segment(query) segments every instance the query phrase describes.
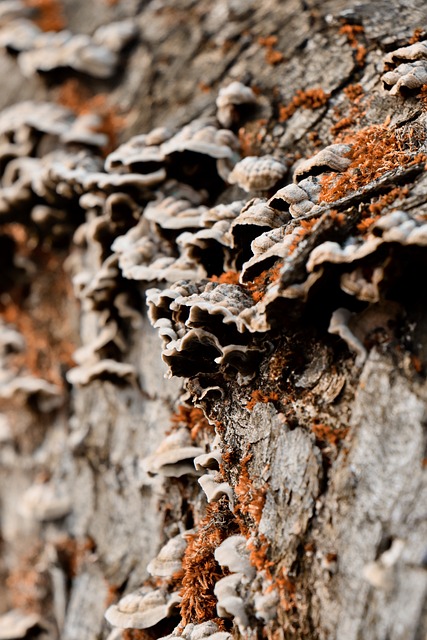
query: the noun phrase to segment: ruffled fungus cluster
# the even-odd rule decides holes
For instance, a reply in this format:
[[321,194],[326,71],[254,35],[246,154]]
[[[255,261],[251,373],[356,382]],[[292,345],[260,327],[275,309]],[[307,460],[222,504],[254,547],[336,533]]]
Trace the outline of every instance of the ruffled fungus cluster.
[[[294,162],[279,150],[273,155],[243,157],[236,132],[241,116],[256,108],[257,97],[250,87],[235,81],[219,91],[216,116],[196,119],[177,131],[163,127],[135,136],[103,158],[104,134],[96,132],[97,116],[76,115],[64,107],[48,103],[24,102],[0,113],[0,225],[19,222],[37,237],[54,244],[73,234],[74,251],[66,264],[83,311],[82,346],[73,354],[76,365],[65,374],[70,385],[85,386],[100,378],[138,386],[138,368],[127,359],[133,331],[140,326],[142,304],[148,304],[148,317],[161,338],[168,375],[194,382],[189,407],[209,396],[221,397],[224,380],[244,385],[253,379],[264,357],[271,353],[270,335],[282,326],[284,316],[298,322],[310,302],[324,297],[323,330],[343,338],[359,367],[368,354],[362,338],[352,326],[353,314],[382,300],[392,274],[389,257],[416,252],[427,245],[427,213],[414,207],[401,211],[396,200],[387,201],[368,223],[365,201],[375,202],[398,184],[408,185],[405,197],[411,198],[424,180],[426,137],[412,138],[408,130],[395,133],[404,147],[405,164],[366,174],[359,168],[361,135],[353,134],[327,145],[310,158]],[[274,619],[279,596],[269,570],[259,568],[251,549],[259,543],[256,527],[264,502],[253,497],[257,507],[243,509],[239,485],[224,473],[225,446],[218,427],[216,437],[193,438],[185,423],[170,433],[158,449],[142,461],[145,474],[187,482],[202,496],[194,528],[174,533],[147,567],[153,580],[107,608],[107,622],[120,629],[159,629],[181,623],[167,638],[229,640],[233,624],[243,636],[253,624],[260,629]],[[27,9],[1,13],[0,45],[13,55],[25,76],[65,68],[104,78],[115,74],[121,50],[137,35],[131,22],[119,22],[97,29],[91,37],[76,36],[66,31],[46,34],[27,18]],[[23,348],[23,339],[13,326],[4,326],[0,346],[0,399],[19,393],[36,398],[40,411],[53,411],[61,405],[61,390],[44,380],[8,371],[8,357]],[[427,82],[427,42],[420,42],[387,54],[382,82],[392,95],[418,89]],[[47,484],[39,484],[25,496],[25,508],[41,521],[62,518],[71,510],[68,498]],[[9,269],[29,269],[14,250],[10,252]],[[427,117],[424,113],[417,122],[426,129]],[[343,191],[342,175],[349,178]]]

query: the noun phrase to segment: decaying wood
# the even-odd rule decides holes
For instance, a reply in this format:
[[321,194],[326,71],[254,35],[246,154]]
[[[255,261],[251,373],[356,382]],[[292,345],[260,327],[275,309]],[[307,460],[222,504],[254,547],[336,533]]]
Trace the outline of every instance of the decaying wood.
[[[425,266],[427,85],[398,84],[392,91],[380,78],[401,62],[388,53],[427,39],[425,3],[421,0],[379,2],[188,0],[142,3],[131,0],[24,2],[37,24],[93,36],[99,26],[131,18],[137,35],[119,51],[119,64],[108,78],[93,78],[66,67],[23,79],[18,50],[0,50],[1,110],[14,106],[10,120],[24,118],[21,103],[29,99],[71,108],[52,117],[60,130],[44,132],[48,115],[41,116],[36,138],[45,141],[28,148],[22,125],[0,143],[21,146],[18,155],[43,162],[52,150],[60,151],[48,174],[38,174],[38,192],[24,172],[9,187],[6,169],[14,156],[0,150],[3,176],[0,186],[0,321],[0,638],[38,638],[70,640],[161,638],[173,632],[189,640],[218,633],[247,638],[343,640],[423,640],[427,633],[425,414],[427,352]],[[176,132],[198,118],[212,118],[202,143],[217,147],[186,174],[182,139],[170,150],[171,133],[157,132],[155,169],[107,173],[103,165],[105,155],[138,134],[163,126]],[[149,593],[173,602],[165,617],[141,630],[142,613],[128,630],[114,629],[104,616],[109,606],[119,620],[122,597],[134,593],[136,603]],[[216,97],[233,80],[252,88],[221,117],[233,130],[217,138]],[[165,543],[182,533],[185,540],[171,575],[146,571]],[[246,156],[267,156],[261,170],[275,170],[250,182],[241,164],[227,183],[231,167]],[[220,564],[214,550],[231,536],[240,536],[236,565]],[[281,222],[251,220],[251,197],[260,197]],[[132,272],[131,249],[145,256],[136,267],[156,268],[155,277],[126,277]],[[162,171],[188,184],[176,202]],[[90,153],[80,175],[73,174],[74,151]],[[162,272],[191,273],[189,285]],[[117,246],[113,241],[140,227],[141,233]],[[227,231],[196,236],[220,221]],[[229,217],[213,206],[239,204]],[[0,11],[0,34],[13,23]],[[81,121],[76,135],[73,122],[90,113],[99,120]],[[157,219],[160,195],[172,198]],[[119,182],[128,173],[138,174],[130,186]],[[353,264],[347,247],[360,251]],[[199,633],[186,625],[206,623]],[[153,322],[166,337],[163,346]],[[146,236],[152,244],[136,245]]]

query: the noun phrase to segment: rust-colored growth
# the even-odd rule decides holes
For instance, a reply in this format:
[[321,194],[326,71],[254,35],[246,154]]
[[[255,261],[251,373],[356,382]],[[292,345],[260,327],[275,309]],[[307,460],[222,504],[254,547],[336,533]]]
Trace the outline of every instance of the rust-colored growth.
[[265,58],[267,63],[274,66],[280,63],[285,59],[282,53],[273,47],[277,44],[277,36],[271,35],[273,36],[261,37],[258,38],[258,42],[261,46],[265,47]]
[[55,255],[40,252],[38,256],[33,256],[41,270],[32,287],[32,293],[24,300],[12,300],[6,303],[0,304],[0,317],[7,323],[14,325],[23,336],[26,343],[24,351],[11,357],[11,364],[19,369],[27,370],[36,376],[57,384],[63,385],[62,368],[67,369],[74,365],[73,356],[75,349],[73,327],[64,320],[64,316],[69,315],[68,302],[72,298],[71,291],[71,285],[63,270],[61,259]]
[[345,438],[349,430],[349,427],[334,428],[329,426],[322,423],[315,422],[310,426],[315,436],[318,441],[327,443],[331,445],[336,446],[341,440]]
[[326,202],[332,202],[362,187],[380,177],[386,172],[404,166],[425,162],[426,157],[422,154],[412,155],[422,143],[422,136],[411,136],[410,132],[399,138],[394,131],[389,129],[383,124],[376,124],[364,128],[354,133],[349,133],[340,137],[339,141],[353,146],[347,155],[351,160],[349,167],[343,172],[339,174],[332,173],[324,175],[322,179],[322,190],[320,194],[320,200]]
[[354,84],[351,84],[344,88],[344,93],[351,102],[356,102],[360,101],[360,100],[364,94],[364,91],[362,86],[358,83]]
[[86,559],[95,550],[95,544],[93,540],[88,537],[81,540],[78,540],[69,536],[65,536],[55,541],[55,546],[60,563],[66,573],[67,577],[72,578],[79,574]]
[[280,107],[279,114],[279,122],[285,122],[300,108],[310,110],[314,110],[318,109],[326,104],[331,94],[325,92],[321,87],[314,88],[303,90],[298,90],[288,105]]
[[294,582],[288,577],[286,569],[282,569],[281,575],[275,577],[273,584],[273,588],[277,589],[279,593],[280,603],[281,608],[286,612],[293,610],[297,607],[296,588]]
[[427,84],[426,84],[421,87],[421,89],[419,93],[419,98],[424,111],[427,111]]
[[230,271],[223,272],[220,276],[215,276],[215,275],[210,278],[211,281],[220,283],[233,284],[239,284],[239,279],[240,273],[235,271],[230,270]]
[[248,123],[243,127],[238,130],[238,137],[240,145],[241,155],[243,157],[254,155],[258,155],[261,149],[261,144],[264,136],[260,133],[260,129],[264,127],[267,123],[267,119],[257,119],[259,120],[252,121]]
[[309,234],[310,230],[314,227],[318,220],[317,218],[313,218],[308,220],[300,220],[300,227],[296,233],[295,238],[289,248],[289,254],[292,254],[296,249],[301,241]]
[[50,597],[49,584],[49,578],[46,571],[37,566],[40,557],[41,549],[37,544],[34,548],[20,558],[19,565],[12,569],[5,582],[8,590],[9,603],[12,608],[16,608],[28,613],[35,613],[40,614],[45,613],[46,605]]
[[245,456],[241,462],[241,467],[239,475],[239,480],[234,489],[236,500],[236,504],[234,509],[234,513],[239,523],[241,531],[243,535],[248,535],[249,531],[244,523],[242,516],[250,516],[255,525],[258,525],[261,519],[264,506],[266,489],[265,487],[259,488],[254,487],[253,481],[249,473],[248,464],[252,457],[251,452]]
[[278,262],[270,268],[264,271],[251,282],[247,283],[247,288],[251,294],[255,302],[257,302],[262,299],[263,296],[268,285],[274,282],[279,279],[280,275],[280,271],[283,266],[283,262]]
[[267,558],[270,545],[264,534],[260,534],[257,538],[251,538],[246,545],[250,552],[250,562],[257,570],[265,572],[266,577],[268,580],[272,580],[271,568],[275,564]]
[[51,31],[60,31],[66,28],[66,22],[63,10],[62,3],[58,0],[24,0],[27,6],[37,9],[37,14],[33,20],[39,28],[46,32]]
[[[348,110],[346,110],[346,115],[340,118],[330,129],[332,134],[336,135],[346,129],[348,129],[357,122],[364,113],[360,104],[364,95],[364,91],[360,84],[350,84],[344,89],[344,93],[350,102],[351,104]],[[339,110],[334,115],[339,118]]]
[[408,195],[409,191],[408,187],[397,187],[392,189],[387,193],[379,197],[376,202],[371,203],[368,208],[370,213],[375,216],[379,215],[385,207],[391,204],[397,200],[403,199]]
[[109,584],[107,581],[107,593],[104,605],[106,609],[107,608],[112,604],[116,602],[117,600],[118,595],[120,587],[119,585],[113,584]]
[[195,441],[200,433],[204,433],[208,435],[214,435],[215,431],[214,426],[210,424],[204,414],[202,409],[185,405],[179,405],[178,409],[171,417],[171,421],[172,429],[178,429],[185,426],[189,429],[192,440]]
[[267,394],[262,392],[258,390],[254,390],[251,394],[251,400],[246,404],[246,408],[251,412],[257,403],[264,403],[273,402],[278,400],[278,394],[275,392],[271,392]]
[[423,28],[419,27],[414,30],[413,34],[410,39],[409,38],[408,44],[413,44],[417,42],[418,42],[424,38],[424,34],[425,32]]
[[216,605],[217,601],[214,595],[214,587],[217,581],[226,575],[214,558],[215,549],[220,545],[223,540],[237,530],[237,526],[228,506],[228,502],[224,498],[218,502],[208,505],[206,517],[200,522],[196,532],[188,536],[188,544],[183,559],[182,566],[184,574],[182,580],[182,588],[180,594],[182,598],[181,606],[182,626],[191,623],[201,623],[216,617]]
[[365,46],[359,42],[359,38],[364,34],[364,29],[362,25],[355,25],[345,24],[340,28],[339,33],[346,36],[349,44],[355,51],[355,60],[359,67],[363,67],[365,63],[366,55],[367,51]]
[[89,90],[85,87],[75,78],[70,78],[61,85],[58,92],[57,101],[61,104],[69,108],[78,115],[93,113],[100,117],[101,123],[94,131],[105,134],[108,139],[108,144],[103,150],[105,155],[111,152],[118,144],[118,133],[123,128],[126,123],[126,116],[118,113],[117,108],[109,104],[107,94],[98,94],[94,96],[90,96]]

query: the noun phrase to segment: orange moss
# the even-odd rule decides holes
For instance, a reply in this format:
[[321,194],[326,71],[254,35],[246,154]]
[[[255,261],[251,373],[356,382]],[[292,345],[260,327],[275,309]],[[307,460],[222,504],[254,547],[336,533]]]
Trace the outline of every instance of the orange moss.
[[182,566],[183,570],[182,587],[180,594],[182,596],[181,607],[182,625],[184,626],[189,623],[201,623],[216,617],[216,605],[217,601],[213,591],[217,581],[226,575],[214,558],[215,549],[220,545],[223,540],[236,531],[237,527],[225,499],[218,502],[207,505],[207,512],[205,518],[200,522],[196,532],[187,536],[188,544],[183,559]]
[[269,269],[264,271],[251,282],[246,285],[253,298],[255,302],[258,302],[263,296],[268,285],[275,281],[279,279],[280,275],[280,271],[283,266],[283,262],[278,262]]
[[296,587],[294,583],[289,577],[285,568],[282,568],[281,575],[275,577],[273,583],[272,588],[276,588],[279,594],[280,603],[280,607],[286,612],[290,611],[296,608],[297,606]]
[[272,581],[272,575],[270,570],[274,563],[268,559],[268,553],[270,545],[264,534],[260,534],[256,539],[252,538],[248,541],[247,546],[250,552],[249,556],[251,564],[259,571],[264,571],[267,579]]
[[300,220],[300,227],[295,234],[295,238],[289,248],[289,254],[291,254],[295,251],[299,244],[303,239],[315,225],[319,221],[316,217],[308,220]]
[[414,30],[413,34],[410,39],[409,38],[408,44],[413,44],[417,42],[418,42],[424,38],[424,29],[420,27],[419,27]]
[[209,435],[214,435],[215,431],[214,426],[210,424],[206,418],[202,409],[185,405],[179,405],[178,409],[171,417],[171,421],[172,429],[177,429],[185,426],[189,429],[192,440],[195,441],[201,432]]
[[364,30],[363,26],[359,25],[355,25],[345,24],[340,28],[339,33],[346,36],[349,44],[355,51],[355,60],[359,67],[364,67],[365,61],[367,51],[365,46],[359,42],[359,38],[364,34]]
[[240,273],[235,271],[230,270],[230,271],[223,272],[220,276],[215,276],[215,275],[210,278],[211,281],[220,283],[233,284],[239,284],[239,279]]
[[258,525],[261,519],[265,501],[266,487],[258,488],[254,487],[253,481],[249,473],[248,464],[252,457],[251,452],[242,459],[238,482],[234,488],[234,492],[236,497],[236,504],[234,509],[234,513],[239,523],[240,528],[243,535],[248,535],[249,531],[242,516],[249,516],[255,525]]
[[94,96],[90,96],[89,90],[82,85],[76,78],[70,78],[61,85],[58,92],[57,101],[61,104],[69,108],[78,115],[93,113],[100,117],[101,121],[100,125],[95,129],[96,132],[105,134],[108,139],[108,143],[104,151],[105,155],[109,153],[118,145],[118,133],[122,129],[126,122],[126,116],[118,113],[117,108],[108,104],[108,94],[98,94]]
[[278,400],[278,395],[275,391],[268,394],[266,394],[258,390],[254,390],[251,394],[251,400],[246,404],[246,408],[251,412],[257,403],[264,403],[273,402]]
[[401,166],[406,166],[426,161],[426,156],[419,154],[414,157],[412,153],[422,144],[421,135],[416,139],[410,133],[400,137],[393,131],[388,129],[384,124],[374,124],[366,127],[354,133],[350,133],[340,137],[340,141],[353,146],[347,156],[352,160],[346,171],[339,174],[332,173],[324,175],[322,179],[322,190],[320,194],[320,200],[327,202],[333,202],[364,186],[370,182],[378,178],[386,172]]
[[39,26],[39,28],[46,32],[51,31],[60,31],[66,28],[66,22],[63,10],[62,3],[58,0],[24,0],[27,6],[37,9],[37,14],[33,21]]
[[370,204],[368,208],[370,213],[376,215],[380,214],[384,208],[388,205],[392,204],[395,200],[399,199],[404,199],[408,195],[409,191],[408,187],[397,187],[392,189],[387,193],[379,197],[376,202]]
[[349,84],[347,88],[345,86],[344,93],[351,102],[355,102],[360,100],[364,94],[363,88],[361,84]]
[[336,447],[340,440],[345,438],[349,430],[349,427],[335,428],[331,427],[322,423],[315,422],[311,425],[311,429],[315,436],[318,441],[325,442]]
[[420,91],[419,94],[420,101],[424,111],[426,111],[427,109],[427,84],[426,84],[422,86]]
[[300,108],[311,110],[315,110],[325,105],[329,99],[330,95],[329,93],[325,93],[323,89],[319,87],[305,90],[298,90],[288,105],[279,107],[279,122],[285,122]]
[[271,36],[265,37],[258,37],[258,43],[266,49],[265,58],[267,63],[273,66],[279,64],[284,60],[284,55],[273,47],[277,44],[277,36]]

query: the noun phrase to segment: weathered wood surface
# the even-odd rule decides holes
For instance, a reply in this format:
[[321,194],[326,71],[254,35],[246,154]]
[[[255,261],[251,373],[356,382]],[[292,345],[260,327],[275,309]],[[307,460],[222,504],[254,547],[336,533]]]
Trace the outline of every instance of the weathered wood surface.
[[[268,543],[268,550],[251,555],[263,581],[269,571],[280,596],[274,617],[265,625],[251,613],[247,637],[389,640],[422,640],[427,634],[425,415],[427,403],[425,377],[427,341],[423,246],[416,253],[395,253],[398,286],[391,303],[361,329],[369,356],[360,366],[341,339],[327,332],[331,311],[344,305],[331,269],[331,291],[324,283],[307,308],[279,307],[276,328],[258,338],[267,348],[253,379],[218,374],[207,382],[222,389],[222,396],[201,393],[209,377],[193,377],[187,386],[219,434],[224,457],[222,476],[236,490],[235,524],[257,545]],[[144,297],[146,285],[131,283],[141,324],[128,330],[125,361],[136,366],[138,382],[117,384],[97,379],[85,386],[63,384],[61,409],[44,412],[21,397],[0,400],[5,422],[0,423],[0,614],[15,608],[39,613],[43,630],[35,637],[87,640],[118,637],[103,617],[107,606],[148,581],[147,565],[167,539],[198,524],[205,517],[206,501],[194,477],[166,478],[149,476],[142,461],[162,443],[183,389],[184,379],[164,379],[167,368],[161,358],[161,341],[147,319]],[[125,51],[119,71],[109,80],[78,79],[90,94],[107,92],[109,103],[127,116],[119,135],[120,141],[158,126],[180,127],[200,116],[215,116],[217,89],[235,78],[257,89],[260,107],[244,125],[240,138],[257,156],[268,153],[294,160],[307,157],[336,140],[332,126],[351,111],[352,103],[343,89],[359,83],[368,99],[357,128],[389,121],[400,130],[413,125],[416,135],[426,127],[425,109],[418,96],[391,96],[381,84],[384,53],[407,44],[417,28],[426,36],[426,4],[421,0],[360,3],[331,0],[327,2],[209,0],[91,2],[67,0],[62,4],[68,28],[77,33],[91,33],[100,25],[132,16],[138,28],[138,39]],[[96,251],[71,245],[30,253],[35,266],[30,287],[5,286],[0,300],[5,310],[14,300],[57,345],[62,339],[73,347],[90,344],[97,333],[90,310],[79,305],[60,266],[70,255],[93,274],[100,267]],[[1,108],[29,99],[56,101],[63,78],[23,78],[12,56],[0,52],[0,72],[4,80],[0,101]],[[49,518],[23,506],[24,495],[32,485],[51,485],[68,502],[63,517]],[[297,108],[290,118],[280,123],[280,108],[290,103],[297,91],[320,86],[331,97],[318,109]],[[427,197],[426,180],[421,173],[404,180],[410,191],[398,208],[425,216]],[[160,637],[172,631],[179,618],[169,625],[122,637]],[[356,45],[340,29],[343,24],[364,25]],[[259,38],[278,37],[270,47],[280,55],[276,65],[266,62],[267,47]],[[229,187],[225,194],[218,193],[211,204],[242,197],[243,191]],[[262,506],[258,512],[247,510],[245,490]],[[64,375],[65,359],[49,365],[56,375]],[[27,341],[32,341],[31,323],[19,327]],[[200,443],[212,442],[212,430],[201,431]],[[365,60],[357,61],[357,46],[364,46]],[[57,262],[51,268],[45,255],[52,254]],[[387,553],[394,549],[395,559],[387,565]],[[36,340],[35,349],[50,349]],[[234,637],[246,635],[235,626]]]

